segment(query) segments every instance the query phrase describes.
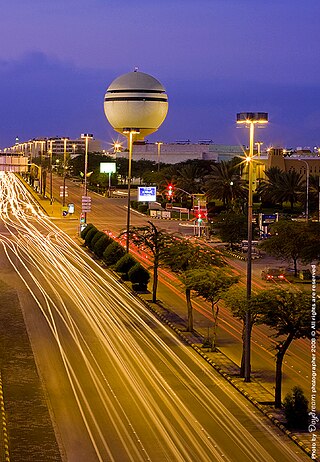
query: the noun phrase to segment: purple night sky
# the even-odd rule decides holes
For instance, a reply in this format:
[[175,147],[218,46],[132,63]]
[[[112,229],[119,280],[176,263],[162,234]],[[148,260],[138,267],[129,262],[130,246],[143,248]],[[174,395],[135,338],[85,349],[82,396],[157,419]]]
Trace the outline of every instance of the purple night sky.
[[115,78],[138,67],[140,71],[153,75],[165,86],[169,99],[169,113],[164,123],[157,133],[148,137],[149,141],[161,140],[167,142],[185,139],[195,142],[201,139],[212,139],[215,143],[230,144],[247,144],[248,131],[236,129],[235,118],[237,112],[260,111],[269,113],[270,124],[255,137],[265,143],[287,147],[320,145],[320,43],[319,34],[320,0],[159,0],[11,0],[2,4],[1,13],[0,89],[1,103],[0,148],[12,145],[18,135],[21,141],[40,136],[63,136],[78,137],[81,132],[92,132],[95,137],[109,142],[117,137],[104,116],[103,105],[105,90]]

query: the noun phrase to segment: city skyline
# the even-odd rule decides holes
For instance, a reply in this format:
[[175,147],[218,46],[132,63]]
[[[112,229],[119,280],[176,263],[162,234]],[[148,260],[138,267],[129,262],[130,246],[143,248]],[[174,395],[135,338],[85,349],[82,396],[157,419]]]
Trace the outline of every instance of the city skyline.
[[66,2],[59,0],[53,5],[46,1],[34,0],[27,5],[19,0],[14,0],[3,7],[3,24],[0,34],[5,46],[0,53],[0,73],[2,112],[2,121],[0,129],[0,148],[13,145],[16,135],[22,140],[37,137],[67,136],[78,137],[81,132],[92,132],[96,138],[109,141],[118,137],[103,114],[103,100],[106,89],[115,78],[138,67],[140,71],[153,75],[165,86],[169,99],[169,113],[162,127],[147,140],[170,142],[187,138],[194,142],[203,139],[210,139],[219,144],[247,144],[248,131],[236,129],[236,113],[244,111],[264,111],[269,113],[270,122],[265,130],[257,132],[256,137],[265,142],[264,147],[270,144],[286,147],[313,147],[320,144],[320,86],[318,82],[320,64],[315,60],[320,51],[317,36],[317,19],[320,13],[320,6],[316,0],[310,0],[304,3],[286,0],[265,2],[208,0],[164,2],[156,4],[140,0],[134,3],[97,0],[89,2],[70,0]]

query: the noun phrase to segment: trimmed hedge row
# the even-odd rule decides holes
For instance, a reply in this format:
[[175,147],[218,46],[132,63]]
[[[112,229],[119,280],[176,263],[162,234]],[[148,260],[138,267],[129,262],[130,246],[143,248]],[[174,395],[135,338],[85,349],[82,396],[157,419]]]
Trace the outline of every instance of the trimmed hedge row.
[[116,241],[112,238],[96,228],[91,222],[81,231],[80,237],[84,240],[84,245],[94,253],[98,259],[102,259],[106,266],[112,267],[117,272],[120,274],[123,280],[129,280],[132,284],[132,288],[137,291],[145,291],[150,280],[150,272],[142,266],[131,254],[127,254],[124,248]]

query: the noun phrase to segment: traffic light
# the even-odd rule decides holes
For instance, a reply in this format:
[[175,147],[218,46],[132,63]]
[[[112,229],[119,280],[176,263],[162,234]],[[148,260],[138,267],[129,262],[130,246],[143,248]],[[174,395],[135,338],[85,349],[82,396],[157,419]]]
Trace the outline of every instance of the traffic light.
[[202,219],[202,214],[200,211],[197,216],[198,216],[198,223],[200,224],[201,223],[203,218]]
[[167,187],[167,192],[168,200],[171,201],[172,201],[173,197],[173,185],[171,184],[170,183]]

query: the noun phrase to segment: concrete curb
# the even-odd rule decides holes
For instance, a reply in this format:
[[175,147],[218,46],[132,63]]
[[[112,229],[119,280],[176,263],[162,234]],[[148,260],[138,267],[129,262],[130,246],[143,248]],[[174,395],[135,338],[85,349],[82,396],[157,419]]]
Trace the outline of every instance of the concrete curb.
[[[247,260],[247,257],[240,255],[237,253],[231,251],[225,250],[224,249],[224,253],[227,257],[231,257],[236,258],[240,260],[245,261]],[[260,256],[252,256],[252,260],[255,260],[261,258]]]
[[[296,444],[311,458],[311,450],[295,435],[291,432],[276,418],[267,410],[263,409],[263,406],[254,399],[250,394],[237,384],[235,382],[233,378],[211,359],[195,344],[190,341],[184,334],[181,330],[176,327],[161,313],[154,307],[136,294],[136,295],[148,308],[152,312],[175,332],[189,345],[208,363],[222,376],[238,391],[271,421],[275,425],[287,436]],[[319,459],[312,459],[316,461]]]
[[1,418],[1,422],[3,437],[4,459],[2,459],[6,462],[10,462],[9,446],[9,442],[7,428],[6,414],[5,410],[4,401],[3,391],[2,378],[1,371],[0,373],[0,402]]

